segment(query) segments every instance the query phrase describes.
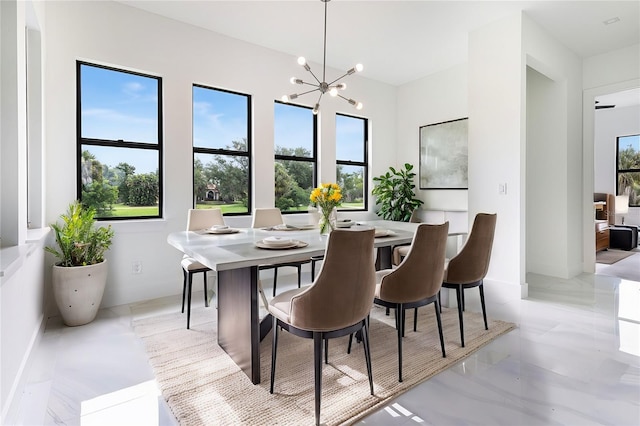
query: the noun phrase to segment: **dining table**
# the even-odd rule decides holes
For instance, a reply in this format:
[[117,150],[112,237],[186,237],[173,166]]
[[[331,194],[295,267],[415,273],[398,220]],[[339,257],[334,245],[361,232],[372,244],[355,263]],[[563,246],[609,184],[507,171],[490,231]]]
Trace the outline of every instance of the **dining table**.
[[[215,228],[192,231],[173,232],[168,235],[167,243],[208,267],[217,274],[217,343],[245,373],[254,384],[260,383],[260,342],[270,331],[272,323],[269,313],[260,318],[259,273],[259,265],[300,261],[324,254],[328,237],[320,233],[317,226],[282,225],[268,228]],[[381,220],[353,222],[348,229],[353,231],[372,227],[377,230],[374,245],[377,249],[376,269],[391,268],[392,246],[410,243],[419,224]],[[282,241],[277,245],[270,245],[273,240]]]

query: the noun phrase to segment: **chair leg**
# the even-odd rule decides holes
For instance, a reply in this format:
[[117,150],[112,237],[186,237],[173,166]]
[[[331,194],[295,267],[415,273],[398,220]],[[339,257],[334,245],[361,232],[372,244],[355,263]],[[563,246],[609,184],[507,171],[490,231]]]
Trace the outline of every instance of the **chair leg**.
[[352,346],[353,338],[353,334],[352,332],[349,336],[348,346],[347,350],[347,354],[350,354]]
[[464,342],[463,319],[463,309],[462,305],[463,291],[461,287],[457,285],[456,289],[456,293],[458,306],[458,312],[460,329],[461,345],[463,348],[464,346]]
[[398,364],[399,382],[402,382],[402,341],[404,326],[404,310],[402,304],[398,304],[396,308],[397,336],[398,334]]
[[270,393],[273,394],[274,392],[275,369],[276,363],[277,350],[278,336],[278,326],[276,317],[273,317],[273,323],[272,330],[273,334],[272,343],[272,355],[271,370],[271,374]]
[[188,274],[188,282],[187,303],[187,329],[190,329],[190,321],[191,307],[192,285],[193,274],[190,271]]
[[322,374],[322,344],[323,336],[321,332],[313,332],[314,346],[314,364],[315,386],[315,415],[316,425],[320,425],[321,390]]
[[479,287],[480,296],[484,322],[485,328],[485,330],[488,330],[488,326],[486,312],[484,294],[483,288],[483,284],[480,284]]
[[[406,336],[405,335],[406,314],[406,310],[403,308],[399,311],[402,317],[402,337]],[[396,314],[398,314],[398,311],[396,311]]]
[[328,339],[324,339],[324,350],[325,360],[325,364],[328,364]]
[[442,309],[441,294],[441,290],[439,290],[437,296],[437,297],[439,304],[440,313],[442,313]]
[[413,331],[416,332],[417,332],[417,322],[418,312],[418,308],[414,308],[414,326]]
[[204,295],[205,307],[209,307],[208,294],[207,275],[207,271],[205,271],[203,272],[204,278],[203,277],[204,285]]
[[374,395],[373,382],[372,376],[371,357],[370,351],[369,340],[368,319],[363,322],[362,334],[363,336],[363,344],[365,355],[365,360],[367,368],[368,375],[370,387],[370,391],[371,395]]
[[464,288],[461,287],[461,293],[462,307],[462,311],[465,311],[466,306],[465,297]]
[[182,311],[180,312],[184,313],[185,304],[185,300],[187,287],[187,272],[183,267],[183,286],[182,305]]
[[301,288],[301,265],[298,265],[297,268],[298,278],[297,276],[298,282],[298,288]]
[[276,266],[274,269],[273,287],[273,297],[277,296],[276,295],[276,291],[277,279],[278,268]]
[[443,358],[446,357],[442,325],[440,311],[439,301],[436,299],[434,304],[437,322],[440,341]]
[[316,263],[313,259],[311,262],[311,281],[313,282],[315,279],[315,263]]

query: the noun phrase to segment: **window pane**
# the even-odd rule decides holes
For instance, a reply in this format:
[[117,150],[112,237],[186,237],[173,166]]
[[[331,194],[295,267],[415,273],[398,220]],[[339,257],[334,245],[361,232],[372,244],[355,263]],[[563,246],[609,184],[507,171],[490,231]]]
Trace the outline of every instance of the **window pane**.
[[623,170],[640,169],[640,135],[634,135],[632,136],[618,137],[618,169]]
[[81,118],[82,138],[87,138],[118,141],[119,140],[158,144],[158,79],[89,65],[81,64]]
[[625,173],[618,173],[618,194],[629,194],[629,206],[636,207],[640,207],[640,172],[629,172]]
[[159,152],[155,150],[101,146],[83,145],[81,158],[82,202],[96,208],[98,218],[159,216],[159,183],[158,174]]
[[340,115],[336,115],[336,160],[364,162],[364,146],[365,142],[364,127],[364,119]]
[[361,210],[365,208],[364,200],[365,196],[364,191],[365,187],[364,182],[364,175],[365,167],[361,166],[357,166],[337,165],[337,183],[342,188],[343,200],[340,209],[357,209]]
[[313,188],[314,174],[314,163],[306,161],[275,160],[275,206],[279,208],[282,212],[291,211],[306,211],[309,204],[310,204],[309,197]]
[[314,145],[314,127],[313,129],[314,116],[311,109],[287,104],[275,103],[274,128],[274,136],[275,150],[276,154],[287,155],[292,155],[300,157],[312,158],[314,153],[313,149]]
[[193,86],[193,146],[204,148],[227,149],[247,151],[248,111],[248,97],[246,96],[209,88]]
[[249,158],[245,156],[194,153],[194,196],[197,208],[221,208],[223,213],[248,213]]

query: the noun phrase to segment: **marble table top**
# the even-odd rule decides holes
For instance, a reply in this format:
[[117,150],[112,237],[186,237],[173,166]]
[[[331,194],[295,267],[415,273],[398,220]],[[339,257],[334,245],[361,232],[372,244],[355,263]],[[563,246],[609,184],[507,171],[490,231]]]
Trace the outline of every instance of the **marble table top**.
[[[242,268],[271,263],[283,263],[304,260],[312,256],[324,254],[328,237],[320,234],[318,229],[287,231],[246,228],[238,228],[239,232],[227,234],[210,234],[204,231],[182,231],[169,234],[167,240],[169,244],[213,270],[218,271]],[[348,229],[353,230],[374,227],[380,230],[392,231],[389,235],[375,239],[374,247],[382,247],[408,243],[412,241],[415,230],[419,224],[379,220],[375,221],[360,222]],[[265,249],[257,247],[255,243],[271,236],[277,236],[307,243],[306,247],[287,249]]]

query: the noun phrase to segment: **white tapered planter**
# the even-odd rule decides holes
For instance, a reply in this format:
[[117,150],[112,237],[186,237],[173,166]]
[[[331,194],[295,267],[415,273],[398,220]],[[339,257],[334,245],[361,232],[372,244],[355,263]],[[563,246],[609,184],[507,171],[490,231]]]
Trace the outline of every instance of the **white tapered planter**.
[[106,260],[100,263],[86,266],[64,267],[53,265],[52,281],[54,296],[64,322],[67,326],[77,326],[86,324],[94,320],[101,303],[107,278],[107,264]]

